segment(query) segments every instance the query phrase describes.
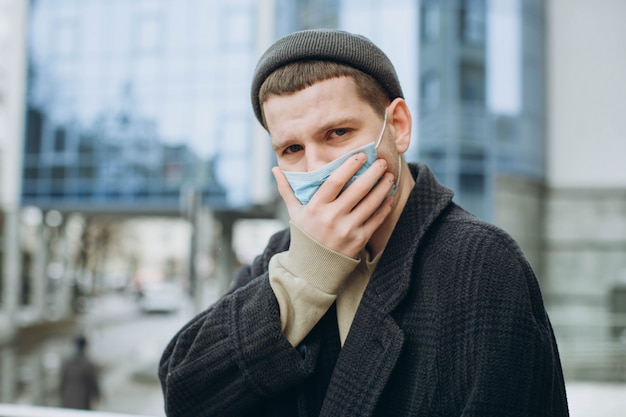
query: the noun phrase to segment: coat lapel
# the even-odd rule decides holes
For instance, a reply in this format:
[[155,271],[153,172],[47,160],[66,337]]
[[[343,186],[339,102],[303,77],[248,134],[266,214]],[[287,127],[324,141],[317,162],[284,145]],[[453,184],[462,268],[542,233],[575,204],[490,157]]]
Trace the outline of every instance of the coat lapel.
[[405,336],[391,314],[405,297],[411,283],[411,274],[414,258],[420,241],[433,221],[450,204],[453,195],[451,191],[437,183],[431,171],[423,165],[410,165],[416,184],[399,221],[363,296],[345,344],[340,354],[331,379],[322,408],[320,416],[372,416],[381,395],[396,365],[402,351]]
[[401,352],[404,340],[404,334],[392,318],[388,316],[382,317],[369,309],[362,309],[359,323],[368,323],[366,333],[360,329],[353,330],[340,354],[331,379],[321,411],[319,416],[369,416],[374,413],[375,407]]

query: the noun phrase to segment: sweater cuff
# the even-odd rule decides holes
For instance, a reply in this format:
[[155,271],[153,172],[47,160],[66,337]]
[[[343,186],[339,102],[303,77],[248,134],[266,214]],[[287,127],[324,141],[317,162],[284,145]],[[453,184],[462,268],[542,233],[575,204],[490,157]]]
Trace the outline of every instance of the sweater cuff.
[[276,255],[278,263],[295,276],[305,279],[308,283],[324,293],[336,295],[349,275],[359,263],[359,259],[355,259],[342,254],[324,246],[315,240],[295,224],[290,222],[291,243],[288,251]]

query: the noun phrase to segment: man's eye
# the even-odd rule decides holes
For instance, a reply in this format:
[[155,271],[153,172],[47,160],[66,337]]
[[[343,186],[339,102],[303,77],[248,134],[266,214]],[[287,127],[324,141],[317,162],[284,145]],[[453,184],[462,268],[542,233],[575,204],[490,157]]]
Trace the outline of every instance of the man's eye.
[[346,134],[347,133],[347,129],[337,129],[333,131],[336,136],[342,136]]
[[297,145],[293,144],[295,145],[291,145],[286,148],[285,149],[285,153],[288,154],[292,154],[297,152],[301,150],[302,148],[302,146],[301,145]]

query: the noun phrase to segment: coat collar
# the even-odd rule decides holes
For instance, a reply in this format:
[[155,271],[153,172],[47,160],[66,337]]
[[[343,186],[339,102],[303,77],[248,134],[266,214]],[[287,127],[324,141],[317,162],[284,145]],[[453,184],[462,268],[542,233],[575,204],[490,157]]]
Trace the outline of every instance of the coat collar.
[[408,164],[416,183],[388,244],[365,292],[357,312],[347,339],[337,361],[320,415],[325,416],[347,415],[345,416],[371,416],[375,411],[375,407],[400,355],[404,341],[404,334],[390,314],[406,296],[411,280],[411,272],[415,253],[424,235],[435,220],[452,201],[453,192],[437,182],[431,170],[423,164]]
[[[454,195],[452,191],[438,182],[430,168],[423,164],[409,164],[410,171],[415,180],[415,185],[394,230],[371,281],[369,295],[377,297],[383,312],[388,313],[394,309],[405,296],[410,284],[411,278],[410,274],[413,264],[414,256],[423,237],[427,231],[441,214],[450,204]],[[397,279],[389,279],[389,277],[397,277]]]

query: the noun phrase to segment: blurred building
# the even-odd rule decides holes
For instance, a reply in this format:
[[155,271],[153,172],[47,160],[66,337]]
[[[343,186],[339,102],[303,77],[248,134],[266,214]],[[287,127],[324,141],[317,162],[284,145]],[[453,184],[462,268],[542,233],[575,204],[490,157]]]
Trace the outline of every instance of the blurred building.
[[[35,319],[46,313],[41,308],[50,297],[62,313],[70,295],[76,265],[55,243],[77,248],[76,230],[84,230],[84,218],[98,220],[147,214],[183,217],[190,223],[190,252],[206,255],[217,245],[224,249],[243,239],[232,231],[239,218],[282,217],[269,170],[274,161],[265,132],[254,119],[249,102],[249,82],[258,56],[273,40],[297,29],[334,27],[362,33],[381,46],[395,63],[414,121],[414,137],[406,159],[428,162],[440,180],[455,190],[457,201],[479,216],[500,225],[517,239],[535,268],[562,347],[567,377],[589,376],[589,368],[616,379],[615,364],[626,366],[622,341],[626,310],[626,123],[622,115],[626,93],[626,55],[620,42],[626,35],[620,17],[626,15],[626,3],[620,0],[407,0],[239,0],[226,2],[197,0],[113,2],[106,0],[0,0],[0,249],[2,308],[1,335],[9,339],[19,325],[14,317],[22,306],[35,306]],[[237,261],[232,250],[221,251],[210,269],[226,280]],[[177,274],[197,275],[194,256],[186,269],[176,265]],[[47,282],[54,279],[58,294],[49,296]],[[19,230],[26,229],[40,239],[28,240]],[[119,256],[114,265],[131,265]]]
[[544,23],[543,2],[506,0],[497,2],[483,0],[431,1],[421,2],[420,43],[420,92],[419,137],[420,159],[429,164],[441,180],[456,190],[458,198],[464,206],[477,215],[490,220],[498,209],[493,203],[498,191],[498,179],[502,177],[518,177],[536,183],[544,180],[545,107],[544,88]]
[[552,318],[561,341],[566,369],[571,377],[609,377],[626,380],[626,246],[626,119],[623,112],[626,107],[626,55],[623,41],[626,37],[626,2],[619,0],[549,0],[546,7],[547,25],[546,47],[547,127],[546,166],[547,178],[543,207],[543,251],[545,259],[543,290],[549,295],[547,301],[553,309]]
[[[19,296],[19,278],[21,274],[21,256],[19,248],[20,199],[22,148],[22,128],[24,121],[23,109],[25,104],[25,78],[26,44],[25,23],[27,15],[27,1],[1,1],[0,6],[0,296],[0,345],[14,336],[16,329],[16,315]],[[0,375],[4,372],[0,360]]]
[[455,190],[457,201],[479,217],[498,223],[514,234],[540,276],[543,263],[541,249],[541,196],[545,181],[545,28],[544,2],[535,0],[503,0],[499,1],[473,0],[439,1],[426,0],[420,3],[419,112],[418,122],[419,158],[431,166],[440,180]]

